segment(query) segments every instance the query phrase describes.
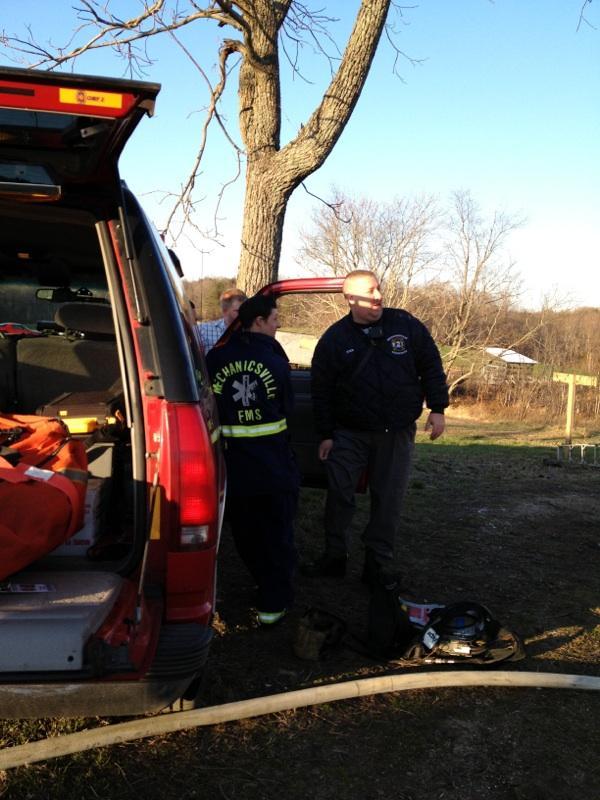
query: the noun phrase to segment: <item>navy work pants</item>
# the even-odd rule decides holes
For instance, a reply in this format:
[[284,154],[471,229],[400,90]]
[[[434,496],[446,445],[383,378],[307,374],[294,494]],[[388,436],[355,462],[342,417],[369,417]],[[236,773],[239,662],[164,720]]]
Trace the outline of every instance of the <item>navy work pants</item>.
[[355,490],[363,470],[368,469],[370,497],[370,518],[362,536],[363,543],[375,561],[385,567],[393,564],[402,504],[407,487],[414,446],[416,428],[414,424],[398,431],[376,432],[353,431],[345,429],[336,430],[333,438],[334,444],[327,460],[328,490],[325,511],[326,554],[334,558],[342,558],[347,555],[348,533],[355,509]]
[[296,559],[294,542],[293,523],[296,511],[298,496],[296,491],[283,491],[276,494],[264,494],[248,496],[230,495],[228,499],[228,512],[234,541],[240,556],[258,586],[257,606],[259,611],[272,612],[290,608],[293,603],[293,575]]

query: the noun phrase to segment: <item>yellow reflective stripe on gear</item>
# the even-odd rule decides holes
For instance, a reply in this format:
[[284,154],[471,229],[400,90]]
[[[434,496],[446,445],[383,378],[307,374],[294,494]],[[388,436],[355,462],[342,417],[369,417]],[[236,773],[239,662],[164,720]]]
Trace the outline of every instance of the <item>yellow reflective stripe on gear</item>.
[[224,437],[235,438],[252,438],[273,435],[281,432],[287,429],[287,422],[285,418],[278,421],[256,425],[235,425],[233,426],[221,425],[221,431]]

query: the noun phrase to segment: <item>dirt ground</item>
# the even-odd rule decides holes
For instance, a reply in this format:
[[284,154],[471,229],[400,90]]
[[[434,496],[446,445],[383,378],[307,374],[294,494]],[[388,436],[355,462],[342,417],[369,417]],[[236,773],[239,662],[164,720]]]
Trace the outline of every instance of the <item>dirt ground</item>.
[[[335,703],[113,747],[10,772],[0,796],[14,798],[241,798],[245,800],[354,798],[412,800],[597,800],[600,796],[600,704],[597,693],[565,690],[464,688],[419,690]],[[519,633],[526,643],[526,659],[500,669],[600,676],[600,531],[598,523],[599,467],[555,463],[552,436],[512,430],[451,418],[446,441],[432,444],[420,439],[405,508],[398,562],[405,583],[416,597],[445,603],[466,598],[484,603],[501,622]],[[347,648],[337,648],[318,661],[302,661],[293,654],[292,643],[298,619],[306,608],[314,605],[342,617],[357,634],[364,630],[369,590],[359,581],[362,567],[360,529],[366,518],[367,498],[360,498],[347,578],[343,579],[297,578],[297,605],[284,622],[270,630],[257,628],[252,610],[254,588],[225,533],[220,558],[218,619],[204,696],[206,704],[216,704],[360,677],[420,669],[405,662],[377,663]],[[322,491],[304,491],[297,523],[297,541],[301,560],[320,552]]]

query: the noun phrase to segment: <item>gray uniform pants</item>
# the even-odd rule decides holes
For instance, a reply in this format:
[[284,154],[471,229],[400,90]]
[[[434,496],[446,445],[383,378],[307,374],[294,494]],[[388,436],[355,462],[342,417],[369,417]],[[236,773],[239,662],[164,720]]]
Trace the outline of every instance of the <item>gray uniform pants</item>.
[[328,478],[328,491],[325,510],[326,553],[335,559],[347,556],[347,538],[355,508],[355,490],[362,472],[368,468],[370,499],[370,518],[361,540],[377,562],[385,566],[393,562],[401,508],[407,486],[414,447],[416,428],[415,423],[399,431],[379,432],[364,432],[339,429],[334,433],[333,446],[326,463]]

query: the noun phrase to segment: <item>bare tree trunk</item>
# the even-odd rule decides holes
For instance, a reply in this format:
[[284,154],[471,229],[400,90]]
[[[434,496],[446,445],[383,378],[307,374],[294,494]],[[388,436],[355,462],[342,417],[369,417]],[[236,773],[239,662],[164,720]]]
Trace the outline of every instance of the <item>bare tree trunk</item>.
[[280,80],[278,50],[278,35],[292,0],[277,4],[264,0],[255,0],[252,16],[248,15],[249,30],[244,37],[245,45],[240,51],[243,56],[239,79],[239,125],[247,156],[246,179],[240,262],[238,272],[237,285],[250,295],[274,278],[273,258],[278,263],[281,246],[285,208],[289,193],[282,185],[282,177],[277,174],[276,156],[280,145],[281,111]]
[[321,166],[333,148],[349,119],[364,86],[389,10],[390,0],[363,0],[352,32],[339,67],[319,105],[295,139],[279,150],[280,122],[279,68],[277,50],[277,33],[289,9],[290,1],[274,4],[266,0],[256,0],[252,19],[242,52],[244,60],[240,73],[240,127],[247,154],[246,190],[238,285],[248,293],[254,293],[262,284],[277,279],[286,206],[290,195],[302,180]]
[[282,242],[283,227],[287,201],[290,191],[280,186],[281,178],[277,180],[270,170],[265,170],[262,163],[248,163],[246,176],[245,199],[241,246],[241,256],[237,281],[237,285],[250,296],[260,288],[276,279]]

